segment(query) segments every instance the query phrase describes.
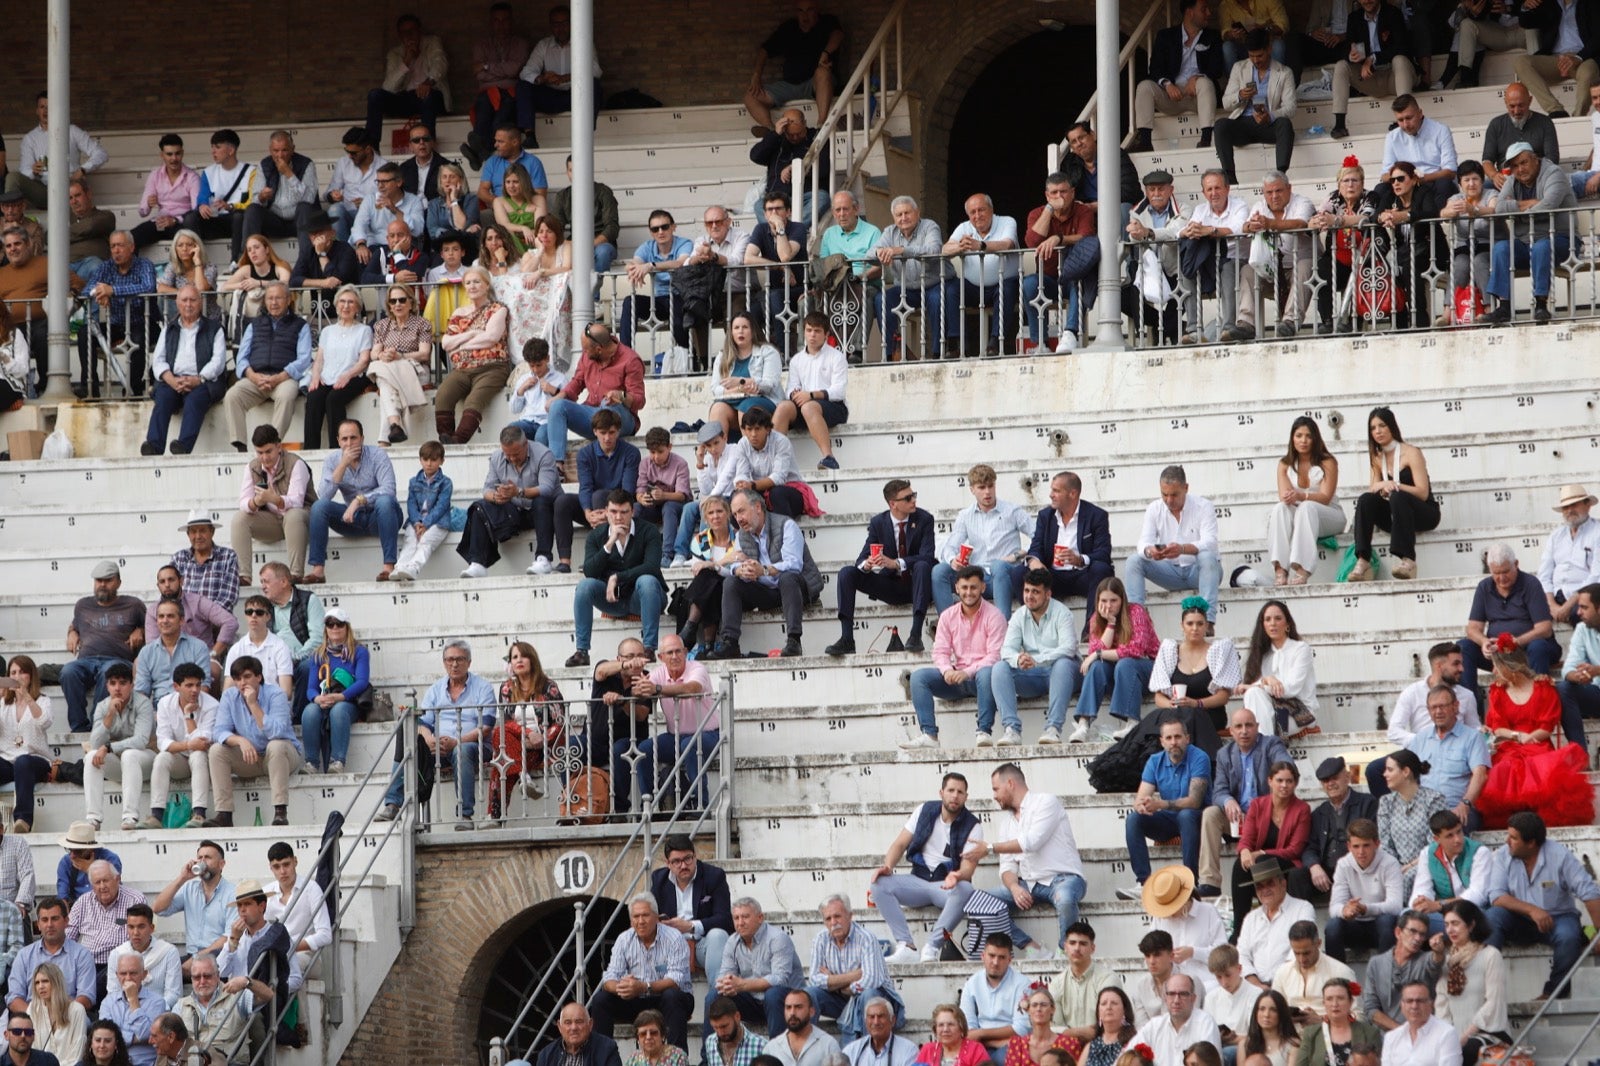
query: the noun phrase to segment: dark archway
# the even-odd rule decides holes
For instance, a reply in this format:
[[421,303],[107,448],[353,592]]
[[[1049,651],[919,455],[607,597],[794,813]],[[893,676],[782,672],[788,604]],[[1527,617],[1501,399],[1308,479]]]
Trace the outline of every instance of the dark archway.
[[[586,902],[579,897],[554,900],[532,908],[506,925],[496,939],[505,946],[489,968],[478,1023],[480,1061],[487,1061],[489,1037],[510,1033],[508,1053],[520,1054],[527,1048],[530,1060],[534,1049],[529,1047],[545,1022],[559,1007],[561,994],[574,975],[575,965],[571,950],[561,951],[574,926],[574,902]],[[584,942],[590,948],[601,938],[606,944],[591,955],[586,974],[590,995],[597,986],[610,953],[610,943],[629,926],[621,902],[602,898],[590,909],[584,925]],[[524,1003],[549,972],[537,1001],[514,1033],[510,1029]],[[553,1023],[545,1037],[546,1042],[555,1036]]]
[[974,191],[987,191],[995,201],[997,213],[1015,217],[1020,228],[1031,209],[1042,203],[1046,145],[1061,138],[1095,88],[1094,26],[1070,25],[1061,29],[1035,32],[1010,45],[994,57],[972,83],[959,104],[949,135],[946,217],[951,229],[965,219],[963,200]]

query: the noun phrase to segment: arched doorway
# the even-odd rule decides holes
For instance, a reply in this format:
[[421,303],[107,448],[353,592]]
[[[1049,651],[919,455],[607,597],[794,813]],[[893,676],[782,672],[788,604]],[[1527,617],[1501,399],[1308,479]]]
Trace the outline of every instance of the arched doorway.
[[965,220],[963,202],[973,191],[987,191],[994,200],[998,214],[1014,216],[1020,228],[1031,208],[1042,204],[1046,145],[1062,138],[1095,87],[1094,26],[1066,25],[1029,34],[998,53],[975,79],[962,98],[949,131],[946,217],[951,228]]
[[[574,927],[574,902],[589,902],[581,897],[554,900],[531,908],[506,925],[496,939],[505,946],[488,968],[477,1029],[480,1061],[487,1061],[489,1043],[493,1036],[510,1034],[507,1053],[520,1054],[527,1048],[532,1059],[531,1044],[549,1017],[559,1008],[561,995],[576,972],[572,948],[562,949]],[[606,945],[592,955],[585,974],[590,995],[599,981],[610,952],[610,943],[629,926],[621,902],[601,898],[589,909],[584,928],[584,944],[591,947],[602,937]],[[536,1002],[513,1033],[511,1029],[523,1005],[543,981]],[[547,1042],[555,1036],[553,1023],[543,1039]]]

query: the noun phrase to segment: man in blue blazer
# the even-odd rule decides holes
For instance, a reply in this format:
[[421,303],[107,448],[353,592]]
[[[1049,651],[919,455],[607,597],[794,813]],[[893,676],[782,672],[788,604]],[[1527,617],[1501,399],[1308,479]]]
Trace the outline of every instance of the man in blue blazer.
[[[1085,616],[1085,624],[1094,607],[1093,598],[1100,582],[1115,574],[1107,511],[1081,499],[1081,479],[1073,472],[1061,472],[1052,479],[1050,490],[1051,506],[1039,511],[1032,542],[1022,564],[1025,569],[1046,569],[1051,573],[1053,597],[1082,596],[1089,601]],[[1023,569],[1019,569],[1015,583],[1019,584]]]
[[932,515],[916,506],[917,494],[906,479],[895,479],[886,483],[882,492],[889,509],[870,519],[867,536],[855,564],[839,569],[836,590],[841,639],[824,650],[828,656],[839,657],[856,652],[853,626],[857,590],[878,602],[912,606],[912,621],[904,649],[917,655],[924,651],[922,636],[925,618],[932,601],[932,572],[935,562],[935,523]]
[[677,930],[690,942],[695,962],[706,974],[708,985],[714,987],[720,972],[722,955],[733,929],[730,894],[725,872],[715,865],[698,862],[692,838],[685,834],[671,834],[664,839],[662,851],[666,865],[654,871],[651,878],[651,892],[657,902],[661,923]]

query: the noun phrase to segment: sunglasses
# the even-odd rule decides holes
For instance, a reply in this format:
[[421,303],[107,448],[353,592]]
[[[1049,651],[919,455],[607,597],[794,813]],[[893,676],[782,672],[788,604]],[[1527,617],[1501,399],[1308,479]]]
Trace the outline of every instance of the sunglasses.
[[401,305],[409,303],[409,298],[402,296],[400,297],[393,297],[388,300],[388,305]]
[[258,608],[246,608],[243,613],[247,616],[264,616],[268,614],[266,610]]
[[649,231],[653,233],[660,233],[665,232],[673,228],[674,223],[665,223],[667,224],[653,225],[649,226]]
[[426,136],[415,136],[415,137],[410,138],[409,144],[415,145],[429,143],[433,138]]
[[11,1035],[20,1036],[34,1036],[36,1031],[34,1028],[9,1027],[8,1031]]
[[1390,183],[1393,184],[1400,184],[1411,180],[1410,175],[1401,174],[1391,176]]
[[913,502],[918,499],[918,495],[916,492],[912,492],[898,498],[893,502],[898,502],[902,503],[909,502]]
[[325,622],[325,628],[340,627],[347,627],[348,623],[344,621],[333,619],[327,619]]

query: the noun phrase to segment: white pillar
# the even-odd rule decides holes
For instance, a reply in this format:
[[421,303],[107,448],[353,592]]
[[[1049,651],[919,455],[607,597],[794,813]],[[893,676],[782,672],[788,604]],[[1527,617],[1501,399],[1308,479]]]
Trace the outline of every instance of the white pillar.
[[592,245],[594,233],[594,134],[596,102],[592,75],[594,49],[593,0],[571,0],[571,115],[572,192],[571,213],[573,247],[572,264],[572,338],[574,346],[572,365],[576,366],[584,328],[595,319],[593,294],[594,280]]
[[1120,14],[1117,0],[1095,0],[1097,111],[1094,122],[1097,133],[1097,169],[1100,190],[1097,208],[1097,229],[1101,246],[1101,252],[1096,309],[1097,332],[1093,347],[1100,350],[1121,350],[1126,347],[1122,331],[1120,257],[1123,236],[1120,207],[1122,122],[1120,89],[1121,75],[1118,67]]
[[69,325],[69,224],[68,183],[71,172],[67,165],[70,155],[70,0],[49,0],[47,24],[49,153],[47,239],[53,253],[48,259],[46,311],[49,322],[47,370],[43,399],[71,400]]

